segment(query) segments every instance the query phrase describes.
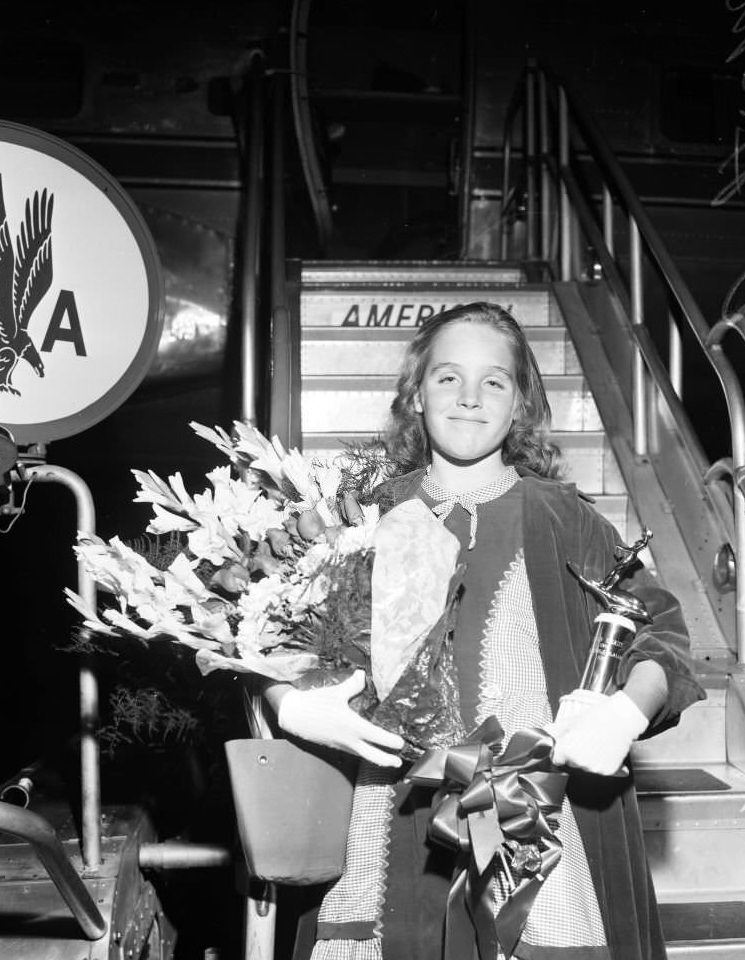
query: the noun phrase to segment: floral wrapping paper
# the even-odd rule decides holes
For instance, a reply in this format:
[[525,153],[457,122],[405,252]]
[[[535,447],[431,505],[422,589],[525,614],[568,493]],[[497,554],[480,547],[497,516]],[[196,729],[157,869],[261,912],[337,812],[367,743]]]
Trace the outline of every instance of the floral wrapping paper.
[[450,746],[463,738],[465,732],[460,716],[458,691],[450,639],[462,571],[457,564],[459,545],[457,540],[419,499],[414,499],[396,506],[380,520],[374,536],[375,559],[373,565],[370,652],[370,674],[380,703],[368,712],[375,722],[400,734],[406,742],[404,756],[412,758],[428,748]]

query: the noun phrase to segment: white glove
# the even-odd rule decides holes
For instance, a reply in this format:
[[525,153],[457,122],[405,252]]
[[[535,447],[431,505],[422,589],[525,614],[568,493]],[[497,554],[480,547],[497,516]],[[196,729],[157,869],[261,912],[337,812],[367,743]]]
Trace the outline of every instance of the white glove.
[[285,694],[279,704],[277,717],[280,728],[290,734],[317,744],[349,752],[380,766],[401,767],[401,758],[390,752],[403,749],[404,741],[398,734],[389,732],[358,715],[349,706],[348,701],[363,690],[365,683],[364,671],[356,670],[349,678],[335,685],[305,690],[292,689]]
[[549,726],[549,731],[555,738],[553,761],[557,766],[573,766],[598,775],[611,776],[619,772],[633,742],[648,727],[649,719],[622,690],[609,696],[578,689],[561,699],[555,722]]
[[555,737],[559,731],[564,732],[575,718],[586,713],[590,705],[595,705],[603,702],[609,698],[601,693],[578,688],[571,692],[561,697],[557,714],[551,726]]

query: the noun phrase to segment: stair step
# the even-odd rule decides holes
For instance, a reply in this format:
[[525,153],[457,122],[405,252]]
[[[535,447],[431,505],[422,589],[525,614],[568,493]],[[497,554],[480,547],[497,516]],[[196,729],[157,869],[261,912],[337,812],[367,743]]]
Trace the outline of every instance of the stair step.
[[707,677],[697,672],[697,679],[706,687],[707,699],[694,704],[682,713],[678,725],[652,738],[636,742],[631,750],[635,766],[647,765],[660,766],[667,764],[683,764],[690,766],[726,763],[725,731],[726,677]]
[[689,957],[699,960],[711,960],[745,956],[745,900],[717,902],[660,904],[660,918],[667,945],[668,960],[682,960]]
[[[597,430],[589,430],[578,432],[571,430],[560,432],[555,430],[552,434],[552,439],[560,449],[562,454],[560,469],[563,478],[576,484],[579,489],[590,496],[603,495],[621,497],[626,497],[626,489],[617,466],[614,454],[604,432]],[[624,524],[630,518],[625,515]]]
[[745,941],[737,939],[735,940],[699,941],[676,943],[670,943],[666,944],[667,960],[741,960],[745,955]]
[[474,261],[408,261],[393,262],[389,261],[304,261],[301,274],[303,286],[369,285],[386,286],[392,284],[426,284],[443,283],[454,285],[459,283],[498,284],[517,284],[525,281],[525,272],[521,264],[513,263]]
[[421,287],[381,286],[374,289],[364,286],[351,285],[341,288],[320,287],[316,289],[303,285],[300,296],[301,327],[372,328],[414,328],[433,316],[456,305],[482,300],[498,304],[508,311],[524,326],[562,325],[562,320],[552,293],[544,285],[524,286],[466,285],[434,284],[431,280]]
[[[304,327],[301,346],[301,368],[305,376],[374,375],[389,375],[399,369],[406,347],[414,332],[413,327]],[[577,374],[581,372],[575,350],[565,327],[529,327],[524,330],[543,375]]]
[[729,902],[745,899],[745,872],[742,867],[745,857],[745,776],[727,763],[701,765],[698,770],[725,784],[727,788],[705,792],[639,793],[639,802],[648,859],[659,903]]
[[[395,392],[396,377],[377,377],[303,378],[301,394],[302,423],[304,433],[379,433],[384,427]],[[596,406],[583,377],[573,375],[561,377],[545,377],[544,382],[553,413],[553,422],[555,430],[580,431],[584,430],[599,431],[601,426]]]

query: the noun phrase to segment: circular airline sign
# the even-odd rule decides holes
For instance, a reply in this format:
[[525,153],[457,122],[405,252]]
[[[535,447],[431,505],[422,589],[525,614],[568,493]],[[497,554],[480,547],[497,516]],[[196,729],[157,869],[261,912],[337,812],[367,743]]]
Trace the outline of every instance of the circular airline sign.
[[163,328],[163,283],[154,241],[136,206],[115,179],[82,152],[54,136],[18,124],[0,123],[0,422],[19,444],[44,442],[76,434],[97,423],[120,406],[142,381],[155,355]]

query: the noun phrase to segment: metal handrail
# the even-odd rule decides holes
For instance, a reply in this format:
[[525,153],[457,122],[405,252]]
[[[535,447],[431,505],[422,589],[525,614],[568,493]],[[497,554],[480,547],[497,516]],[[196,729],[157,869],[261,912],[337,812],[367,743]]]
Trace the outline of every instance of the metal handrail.
[[306,41],[311,0],[293,0],[291,15],[289,44],[290,50],[291,91],[295,129],[301,164],[322,248],[326,247],[332,236],[333,228],[331,204],[326,187],[315,145],[310,107],[307,73]]
[[269,422],[269,434],[278,436],[285,447],[300,445],[300,341],[298,325],[293,323],[288,303],[286,261],[284,138],[284,110],[286,87],[284,76],[278,72],[273,75],[273,99],[271,145],[270,205],[269,216],[270,242],[269,246],[271,285],[271,334],[270,351],[271,372]]
[[[637,348],[634,357],[632,409],[635,454],[647,455],[647,393],[651,379],[673,412],[703,482],[710,466],[680,403],[681,379],[681,339],[671,317],[670,371],[662,363],[645,326],[642,251],[647,253],[680,316],[688,326],[719,380],[729,412],[735,478],[734,492],[735,552],[737,560],[745,561],[745,402],[738,378],[722,348],[722,338],[732,328],[745,338],[745,319],[729,317],[710,327],[627,177],[602,133],[559,79],[548,70],[530,62],[520,83],[523,112],[530,131],[538,119],[540,139],[542,254],[546,255],[547,188],[552,174],[560,193],[560,223],[559,276],[566,281],[578,276],[578,231],[581,226],[599,259],[605,275],[631,319],[631,332]],[[579,134],[602,178],[602,232],[571,167],[571,133]],[[628,287],[621,278],[613,245],[614,198],[629,220],[630,281]],[[738,661],[745,662],[745,574],[736,577],[736,625]],[[510,106],[504,132],[503,198],[509,194],[511,153],[514,119],[513,102]],[[528,137],[523,153],[528,185],[535,184],[535,138]],[[550,104],[558,139],[558,162],[551,156],[548,133],[548,108]],[[528,219],[528,253],[534,256],[536,223],[534,217]],[[504,217],[501,223],[500,248],[504,259],[506,247]],[[548,88],[553,91],[555,102],[549,103]]]
[[[82,849],[85,866],[92,871],[98,869],[101,861],[101,822],[100,749],[98,741],[99,693],[97,675],[92,655],[81,656],[79,672],[80,696],[80,736],[82,815]],[[95,510],[91,490],[80,476],[67,468],[46,464],[36,464],[19,470],[22,479],[37,482],[59,483],[71,490],[76,502],[76,529],[82,534],[92,537],[95,533]],[[95,608],[97,597],[95,580],[86,569],[82,558],[78,558],[77,567],[78,593],[90,608]]]
[[[553,83],[564,91],[569,111],[591,154],[605,174],[604,193],[604,209],[607,215],[607,196],[615,195],[621,202],[636,229],[632,231],[632,239],[636,232],[643,238],[645,247],[656,263],[664,283],[673,296],[682,316],[692,331],[718,377],[729,406],[728,394],[739,391],[739,385],[729,360],[720,352],[711,351],[709,341],[711,329],[659,234],[603,135],[574,98],[570,96],[556,78],[552,77]],[[732,399],[732,403],[737,423],[732,425],[739,437],[732,445],[745,448],[745,419],[740,416],[741,400]],[[697,439],[690,429],[691,448],[698,450],[699,462],[703,466],[705,459]],[[597,253],[607,246],[608,231],[606,229],[602,244],[596,236],[593,243]],[[573,177],[567,165],[560,175],[568,182]],[[629,303],[628,307],[633,319],[635,309],[633,303]],[[639,297],[642,291],[638,285],[632,293]],[[651,358],[645,357],[647,364],[651,366]],[[552,75],[544,70],[547,77]]]
[[71,864],[55,831],[48,821],[34,812],[8,803],[0,802],[0,829],[31,844],[78,923],[85,937],[93,941],[101,939],[107,931],[107,925],[83,882]]
[[502,199],[498,228],[499,236],[499,242],[498,246],[501,259],[506,260],[508,252],[507,246],[508,242],[506,227],[507,223],[507,213],[516,200],[517,190],[510,190],[509,179],[513,141],[514,123],[518,116],[525,97],[525,86],[523,78],[518,85],[513,94],[505,114],[503,140],[503,158],[504,156],[502,187],[501,195]]
[[464,67],[464,102],[458,194],[459,198],[460,248],[459,259],[468,259],[470,252],[470,241],[472,217],[471,204],[471,188],[473,172],[473,157],[475,141],[476,121],[475,101],[476,97],[476,18],[465,14],[465,39],[463,59]]
[[[691,426],[680,398],[671,381],[647,329],[640,323],[635,331],[638,347],[645,364],[652,374],[664,399],[677,423],[687,447],[694,457],[702,474],[708,469],[708,463],[698,438]],[[605,247],[602,234],[585,200],[578,182],[571,171],[564,171],[564,178],[570,198],[581,224],[600,261],[604,276],[627,314],[631,312],[629,295],[615,261]]]
[[256,423],[259,273],[264,201],[264,54],[256,48],[250,52],[248,70],[244,81],[246,85],[239,100],[242,110],[236,118],[236,128],[241,154],[243,188],[241,198],[241,261],[240,265],[241,337],[241,418],[251,423]]
[[745,624],[745,590],[742,585],[745,580],[739,567],[740,561],[745,559],[745,402],[741,386],[733,368],[723,353],[722,342],[728,332],[733,329],[745,340],[745,317],[741,312],[721,319],[712,327],[707,338],[707,355],[715,357],[720,369],[728,377],[724,390],[730,421],[733,465],[735,537],[734,549],[736,568],[736,613],[738,628],[738,662],[745,662],[745,631],[740,632],[741,625]]

